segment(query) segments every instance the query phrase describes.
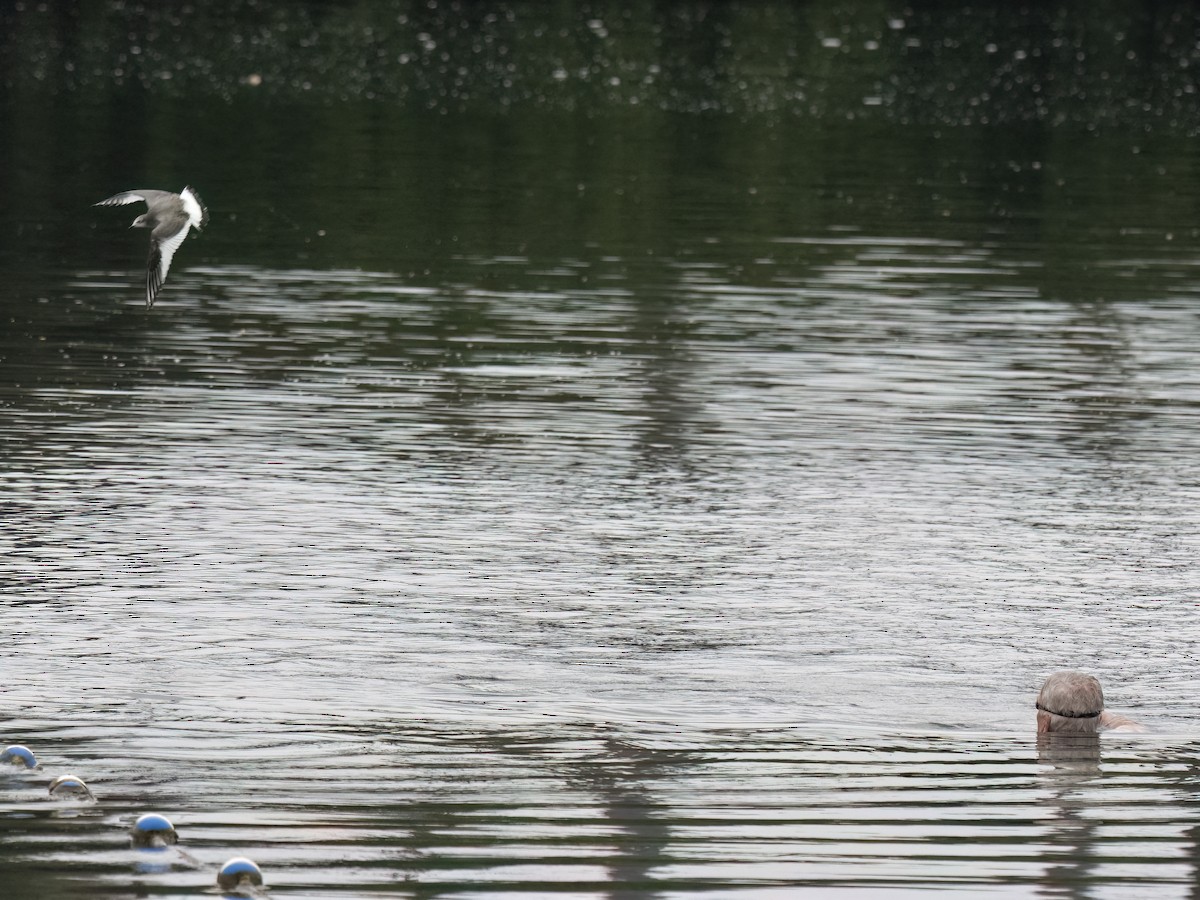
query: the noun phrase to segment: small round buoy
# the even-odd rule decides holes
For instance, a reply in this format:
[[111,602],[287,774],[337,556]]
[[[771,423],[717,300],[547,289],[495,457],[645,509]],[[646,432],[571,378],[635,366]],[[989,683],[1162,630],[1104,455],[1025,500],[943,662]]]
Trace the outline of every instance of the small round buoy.
[[134,847],[157,849],[176,844],[178,840],[177,832],[171,822],[164,816],[153,813],[148,813],[140,816],[130,830],[130,836]]
[[219,871],[217,877],[217,886],[223,890],[231,890],[236,889],[244,884],[248,884],[254,887],[261,887],[263,883],[262,873],[258,866],[252,861],[244,857],[236,857],[226,862]]
[[57,777],[49,784],[49,794],[54,797],[69,797],[94,799],[94,796],[83,780],[73,775],[65,774]]
[[0,751],[0,763],[6,763],[23,766],[27,768],[35,768],[37,765],[37,761],[34,755],[27,747],[20,745],[11,745]]

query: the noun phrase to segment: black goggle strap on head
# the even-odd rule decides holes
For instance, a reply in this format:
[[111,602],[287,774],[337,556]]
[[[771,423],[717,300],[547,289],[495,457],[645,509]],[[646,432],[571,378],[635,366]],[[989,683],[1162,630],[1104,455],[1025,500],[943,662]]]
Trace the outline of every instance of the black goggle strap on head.
[[1039,703],[1035,703],[1035,709],[1051,714],[1067,718],[1096,718],[1100,716],[1103,711],[1081,713],[1057,712],[1049,709],[1043,706]]

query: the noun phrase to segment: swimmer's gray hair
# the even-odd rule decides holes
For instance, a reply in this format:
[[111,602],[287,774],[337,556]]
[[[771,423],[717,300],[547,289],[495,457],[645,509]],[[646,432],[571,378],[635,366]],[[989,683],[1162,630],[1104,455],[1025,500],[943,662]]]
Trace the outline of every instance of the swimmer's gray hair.
[[1037,702],[1038,709],[1052,716],[1050,730],[1056,731],[1093,732],[1097,730],[1100,714],[1104,708],[1103,692],[1099,681],[1093,676],[1077,671],[1061,671],[1053,674],[1047,678],[1040,691]]

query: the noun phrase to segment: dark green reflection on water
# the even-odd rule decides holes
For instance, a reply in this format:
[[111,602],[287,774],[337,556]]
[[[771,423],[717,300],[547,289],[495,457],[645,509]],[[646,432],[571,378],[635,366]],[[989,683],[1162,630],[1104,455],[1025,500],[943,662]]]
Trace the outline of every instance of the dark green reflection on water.
[[[413,286],[466,284],[491,289],[541,290],[564,282],[538,273],[565,261],[578,263],[577,287],[591,286],[591,268],[606,260],[635,289],[675,286],[680,261],[722,265],[727,276],[753,287],[801,277],[829,259],[823,246],[778,243],[779,238],[849,232],[987,244],[1024,265],[1027,278],[1047,296],[1084,303],[1160,291],[1177,277],[1169,270],[1138,265],[1145,255],[1187,258],[1197,245],[1190,194],[1196,183],[1190,148],[1184,139],[1148,137],[1153,153],[1135,153],[1129,137],[1085,138],[1076,132],[1030,124],[1020,130],[958,129],[936,134],[927,127],[848,122],[812,124],[627,109],[592,114],[547,110],[441,115],[356,101],[339,108],[248,99],[191,104],[141,137],[126,128],[140,112],[123,107],[106,123],[87,123],[88,106],[73,96],[56,103],[53,116],[42,122],[16,114],[0,141],[0,183],[10,201],[0,212],[5,307],[11,314],[61,290],[64,273],[128,267],[134,284],[145,244],[127,231],[125,213],[88,208],[97,197],[123,187],[199,185],[214,214],[209,231],[181,248],[175,266],[210,264],[363,269],[397,273]],[[66,314],[57,306],[24,313],[44,320]],[[505,256],[529,262],[523,267],[486,262]]]
[[1190,68],[1197,60],[1195,7],[1185,3],[1070,2],[993,8],[949,2],[909,5],[901,2],[743,3],[692,2],[473,3],[395,1],[383,3],[238,4],[233,6],[87,2],[42,5],[8,1],[0,12],[3,86],[19,94],[81,92],[108,95],[124,106],[123,89],[135,85],[172,98],[207,94],[223,99],[250,92],[290,101],[307,96],[330,105],[356,100],[441,110],[539,105],[588,111],[615,106],[821,119],[859,118],[952,125],[1009,124],[1025,120],[1087,127],[1142,124],[1185,132],[1198,121]]
[[616,253],[631,262],[694,253],[746,267],[774,254],[766,239],[839,227],[974,240],[996,238],[1035,244],[1052,269],[1068,265],[1067,286],[1096,259],[1090,238],[1134,224],[1142,234],[1191,233],[1193,160],[1185,138],[1200,122],[1192,75],[1197,11],[1185,5],[1069,4],[997,10],[879,3],[776,4],[436,4],[400,3],[220,7],[90,3],[2,5],[0,16],[0,187],[4,192],[2,257],[12,285],[50,266],[83,267],[102,248],[125,246],[107,219],[82,215],[84,204],[124,186],[202,184],[216,215],[211,240],[187,251],[226,263],[356,265],[446,280],[461,256],[514,254],[556,259]]

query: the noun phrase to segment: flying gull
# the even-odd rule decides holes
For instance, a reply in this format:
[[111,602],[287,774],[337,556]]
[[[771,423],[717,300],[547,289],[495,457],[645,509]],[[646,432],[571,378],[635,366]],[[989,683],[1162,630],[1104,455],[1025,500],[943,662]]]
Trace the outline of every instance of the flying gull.
[[143,189],[122,192],[99,202],[94,206],[119,206],[139,202],[147,203],[147,212],[137,217],[130,227],[152,228],[150,238],[150,253],[147,265],[146,286],[147,309],[152,306],[166,278],[173,256],[193,226],[199,231],[208,221],[208,211],[198,195],[188,186],[178,194],[166,191]]

